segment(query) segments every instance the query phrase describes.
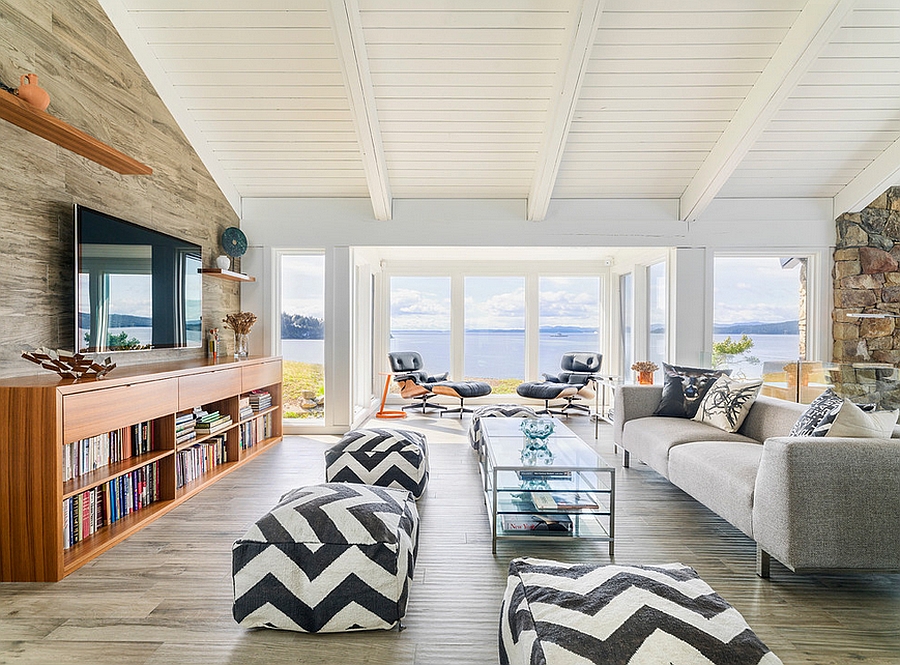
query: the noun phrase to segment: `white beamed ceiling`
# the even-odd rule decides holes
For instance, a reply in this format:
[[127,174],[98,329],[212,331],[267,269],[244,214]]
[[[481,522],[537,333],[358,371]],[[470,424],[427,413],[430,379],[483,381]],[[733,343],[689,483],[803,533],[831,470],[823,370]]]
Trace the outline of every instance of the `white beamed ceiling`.
[[[900,155],[900,1],[891,0],[610,0],[356,0],[100,0],[111,19],[236,209],[246,197],[372,197],[377,217],[390,218],[390,197],[409,199],[548,197],[588,199],[682,199],[682,218],[698,218],[712,198],[836,198],[835,214],[864,206],[887,185],[899,183]],[[579,40],[589,39],[585,57],[579,57]],[[600,10],[597,25],[585,23]]]

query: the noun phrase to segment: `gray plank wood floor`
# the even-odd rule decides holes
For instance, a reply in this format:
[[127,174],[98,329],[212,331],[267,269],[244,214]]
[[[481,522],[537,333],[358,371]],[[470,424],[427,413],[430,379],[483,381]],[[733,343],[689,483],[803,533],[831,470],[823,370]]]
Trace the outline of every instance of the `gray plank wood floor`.
[[[412,416],[401,425],[425,432],[430,444],[431,480],[427,494],[419,503],[421,522],[420,550],[404,631],[319,635],[243,629],[231,619],[230,545],[289,488],[323,481],[323,452],[336,438],[293,436],[57,584],[0,584],[0,663],[66,664],[70,663],[171,665],[181,663],[290,664],[455,665],[497,663],[498,610],[510,558],[525,555],[571,561],[610,562],[605,544],[584,541],[544,544],[501,540],[496,557],[491,554],[486,510],[480,496],[476,459],[464,438],[468,420]],[[754,573],[755,547],[748,538],[641,464],[625,470],[613,452],[610,427],[603,425],[596,447],[617,468],[618,492],[616,562],[644,564],[678,562],[690,565],[743,614],[755,631],[786,664],[900,663],[900,575],[796,575],[774,562],[771,581],[758,579]],[[572,417],[568,424],[588,442],[593,442],[593,427],[585,417]]]

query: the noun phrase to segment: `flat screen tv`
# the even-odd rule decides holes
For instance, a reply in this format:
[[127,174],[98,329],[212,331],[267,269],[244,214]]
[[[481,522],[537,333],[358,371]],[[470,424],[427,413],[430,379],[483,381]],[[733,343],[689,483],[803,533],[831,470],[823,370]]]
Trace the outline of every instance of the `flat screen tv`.
[[201,249],[199,245],[75,204],[75,248],[76,298],[75,351],[94,352],[194,347],[202,346],[201,307],[202,283],[198,269],[202,267]]

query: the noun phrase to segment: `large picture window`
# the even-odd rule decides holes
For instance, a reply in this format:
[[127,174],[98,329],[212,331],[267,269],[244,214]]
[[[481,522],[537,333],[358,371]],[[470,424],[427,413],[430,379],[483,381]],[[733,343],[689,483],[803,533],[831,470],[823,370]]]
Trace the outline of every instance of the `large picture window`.
[[427,371],[434,375],[451,370],[451,341],[450,278],[442,276],[431,277],[415,276],[393,276],[390,281],[390,351],[416,351],[422,356]]
[[600,352],[600,276],[570,277],[541,277],[539,281],[539,369],[541,373],[556,374],[560,371],[560,357],[567,352]]
[[281,256],[281,323],[280,332],[283,363],[283,405],[285,419],[319,420],[324,418],[325,400],[324,360],[325,318],[325,260],[323,254],[298,254]]
[[389,302],[386,351],[417,351],[422,355],[426,370],[431,374],[449,373],[452,380],[475,380],[490,383],[493,395],[514,395],[520,382],[541,379],[541,373],[559,374],[561,356],[567,352],[604,352],[608,345],[601,326],[604,276],[596,270],[596,262],[549,262],[539,265],[512,261],[501,266],[496,262],[431,262],[431,275],[416,262],[399,262],[386,268],[386,296]]
[[514,393],[515,387],[525,379],[525,277],[467,276],[465,280],[465,379],[476,379],[491,383],[493,393]]
[[[786,362],[806,359],[806,258],[766,256],[716,256],[714,260],[714,297],[713,364],[732,368],[733,373],[753,378],[781,372]],[[745,336],[751,345],[741,341]]]

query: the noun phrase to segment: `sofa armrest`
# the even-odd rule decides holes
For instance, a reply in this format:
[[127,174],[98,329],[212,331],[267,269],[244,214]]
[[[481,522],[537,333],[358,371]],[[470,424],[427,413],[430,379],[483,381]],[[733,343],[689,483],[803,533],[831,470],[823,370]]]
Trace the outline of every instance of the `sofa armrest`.
[[646,385],[618,385],[615,390],[615,397],[613,409],[614,442],[621,445],[624,425],[627,421],[652,415],[658,406],[662,393],[662,386]]
[[900,441],[888,439],[789,437],[775,437],[765,440],[755,486],[752,526],[754,538],[763,550],[794,570],[843,569],[872,570],[900,570]]

